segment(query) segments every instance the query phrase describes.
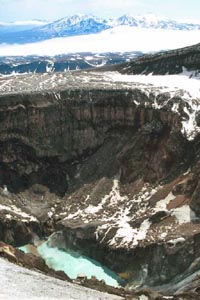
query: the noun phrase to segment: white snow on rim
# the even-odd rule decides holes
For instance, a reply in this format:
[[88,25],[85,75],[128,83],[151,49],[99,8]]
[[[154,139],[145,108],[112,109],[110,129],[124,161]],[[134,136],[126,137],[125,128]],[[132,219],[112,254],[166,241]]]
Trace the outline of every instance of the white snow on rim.
[[[117,72],[90,72],[70,73],[50,74],[46,73],[41,75],[37,74],[22,75],[5,75],[1,76],[0,89],[2,93],[8,93],[22,91],[26,85],[26,92],[35,90],[40,91],[54,88],[61,89],[67,89],[78,85],[81,88],[92,88],[90,83],[92,79],[92,86],[95,87],[132,90],[138,89],[148,97],[145,104],[155,109],[166,109],[180,115],[182,126],[182,134],[189,140],[193,140],[200,132],[200,127],[197,121],[199,117],[200,107],[200,73],[197,71],[188,71],[183,67],[182,73],[177,75],[151,75],[153,74],[145,75],[124,75]],[[133,100],[136,105],[140,105],[140,101],[133,98]],[[60,99],[60,93],[55,93],[56,100]],[[35,85],[32,84],[34,79]]]
[[199,31],[197,30],[188,31],[172,30],[159,29],[132,27],[123,25],[95,34],[77,36],[61,38],[56,38],[36,43],[21,45],[12,45],[0,44],[0,56],[46,55],[50,55],[50,56],[67,53],[88,52],[100,53],[107,52],[115,52],[138,51],[144,52],[144,53],[152,51],[159,51],[165,49],[172,49],[179,48],[198,43],[199,41]]
[[109,72],[105,73],[105,80],[110,80],[114,82],[127,82],[142,83],[148,85],[153,85],[153,86],[165,88],[162,92],[171,92],[176,91],[179,89],[181,89],[187,92],[188,92],[188,98],[191,97],[196,98],[200,98],[200,75],[198,76],[194,76],[193,72],[187,72],[183,67],[183,71],[181,74],[175,75],[151,75],[153,74],[145,75],[124,75],[117,72]]
[[[144,86],[139,88],[147,92],[149,86],[149,91],[153,87],[158,87],[158,94],[165,93],[169,93],[171,98],[177,96],[182,99],[177,103],[174,104],[171,110],[179,114],[179,108],[182,102],[185,104],[183,109],[184,113],[189,117],[182,120],[182,133],[186,136],[188,140],[193,140],[200,131],[200,127],[196,124],[196,115],[200,110],[200,74],[195,72],[188,72],[183,66],[183,73],[176,75],[151,75],[153,74],[145,75],[123,75],[117,72],[108,72],[104,74],[104,79],[108,81],[119,82],[129,82],[144,84]],[[155,102],[152,106],[157,109],[163,108],[164,104],[162,103],[157,103],[155,98]]]

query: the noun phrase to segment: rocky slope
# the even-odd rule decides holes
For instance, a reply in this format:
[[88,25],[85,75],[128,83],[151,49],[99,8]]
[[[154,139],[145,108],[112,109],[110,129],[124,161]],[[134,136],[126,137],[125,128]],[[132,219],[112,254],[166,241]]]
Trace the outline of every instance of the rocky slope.
[[156,54],[145,55],[140,57],[134,61],[125,63],[112,68],[113,70],[117,70],[124,74],[142,74],[149,75],[147,74],[159,75],[174,74],[178,74],[182,73],[184,67],[188,71],[194,71],[194,75],[199,73],[200,67],[200,44],[195,45],[175,50],[164,52],[160,52]]
[[79,53],[62,55],[51,57],[32,56],[8,57],[0,57],[0,73],[5,75],[19,73],[42,73],[49,72],[47,73],[60,72],[67,72],[71,70],[76,70],[89,69],[106,65],[110,65],[127,61],[129,61],[142,53],[138,52],[114,53],[100,53],[102,54],[87,52],[89,53]]
[[1,240],[14,245],[21,245],[54,233],[48,240],[49,245],[67,249],[73,249],[98,260],[108,266],[126,280],[126,287],[130,289],[150,287],[168,295],[190,291],[190,296],[198,294],[198,280],[194,281],[199,273],[200,239],[199,214],[199,115],[198,110],[199,96],[189,93],[187,88],[167,87],[167,82],[161,86],[139,82],[139,78],[113,73],[77,72],[68,74],[61,73],[8,76],[0,78],[0,126],[0,183],[1,187],[0,204]]

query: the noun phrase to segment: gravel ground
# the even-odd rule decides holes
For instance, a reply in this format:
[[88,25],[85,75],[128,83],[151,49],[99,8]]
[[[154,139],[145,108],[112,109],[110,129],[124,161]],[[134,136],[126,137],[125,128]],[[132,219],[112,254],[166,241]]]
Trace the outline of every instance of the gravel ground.
[[117,296],[99,292],[94,290],[89,289],[73,284],[56,279],[31,270],[26,269],[11,263],[4,259],[0,258],[0,280],[1,284],[0,293],[0,299],[5,300],[27,300],[25,299],[33,300],[37,299],[48,300],[101,300],[119,300],[123,298]]

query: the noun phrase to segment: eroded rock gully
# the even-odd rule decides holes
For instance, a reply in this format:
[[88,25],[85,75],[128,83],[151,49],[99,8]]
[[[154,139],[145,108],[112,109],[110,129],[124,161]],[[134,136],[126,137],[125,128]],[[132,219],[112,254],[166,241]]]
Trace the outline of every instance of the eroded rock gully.
[[128,90],[93,89],[89,90],[71,89],[59,92],[33,93],[10,95],[3,95],[0,100],[0,186],[0,239],[16,246],[50,235],[54,231],[60,231],[49,238],[49,245],[67,249],[73,249],[101,261],[126,279],[129,288],[148,286],[167,293],[191,289],[191,280],[186,284],[181,282],[199,270],[199,245],[200,241],[198,181],[199,140],[198,136],[191,142],[181,133],[182,125],[180,115],[170,111],[166,106],[158,110],[152,106],[153,94],[148,96],[138,89]]

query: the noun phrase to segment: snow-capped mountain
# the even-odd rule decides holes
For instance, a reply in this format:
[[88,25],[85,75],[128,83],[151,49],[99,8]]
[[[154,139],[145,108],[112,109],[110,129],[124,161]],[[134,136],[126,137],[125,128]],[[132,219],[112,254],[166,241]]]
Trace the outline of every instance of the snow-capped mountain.
[[180,22],[166,18],[167,17],[158,17],[152,14],[146,14],[148,15],[140,16],[136,16],[136,17],[129,15],[124,15],[121,17],[117,19],[117,24],[120,25],[124,25],[135,26],[143,28],[165,29],[172,30],[200,30],[200,21],[199,19],[199,23],[185,22]]
[[152,14],[148,14],[143,16],[138,16],[124,15],[118,18],[114,19],[104,19],[100,18],[90,15],[82,15],[78,14],[71,17],[67,17],[53,22],[42,27],[41,30],[50,32],[48,31],[60,32],[61,35],[67,32],[78,34],[82,33],[92,33],[101,31],[109,28],[113,28],[117,26],[126,25],[133,27],[149,28],[160,29],[185,30],[200,30],[200,19],[199,23],[185,22],[178,22],[174,20],[169,19],[165,17],[157,17]]
[[86,15],[74,15],[74,16],[63,18],[42,26],[21,32],[16,33],[12,32],[4,34],[0,32],[0,43],[17,43],[22,44],[36,42],[58,37],[74,36],[79,35],[96,33],[100,32],[106,29],[111,28],[111,26],[107,24],[107,20],[100,19],[94,16]]
[[95,16],[85,15],[74,15],[74,16],[67,18],[63,18],[56,21],[47,25],[42,27],[41,30],[44,31],[55,33],[56,32],[61,34],[62,35],[66,33],[70,35],[72,34],[93,33],[99,32],[106,29],[110,27],[111,26],[107,25],[107,21],[96,17]]
[[30,24],[26,24],[26,26],[32,26],[32,29],[26,30],[23,27],[23,30],[16,30],[15,27],[12,31],[12,27],[6,26],[10,28],[10,30],[5,30],[5,26],[0,23],[0,43],[4,43],[11,44],[15,43],[20,44],[32,43],[54,38],[59,37],[65,37],[81,35],[86,35],[90,34],[99,33],[107,29],[113,29],[120,26],[128,26],[134,28],[146,28],[159,29],[170,30],[189,31],[200,30],[200,22],[180,22],[173,20],[168,19],[164,17],[157,17],[151,14],[144,16],[138,16],[124,15],[118,18],[114,19],[106,19],[100,18],[90,15],[82,15],[78,14],[70,17],[66,17],[47,24],[38,24],[38,22]]

